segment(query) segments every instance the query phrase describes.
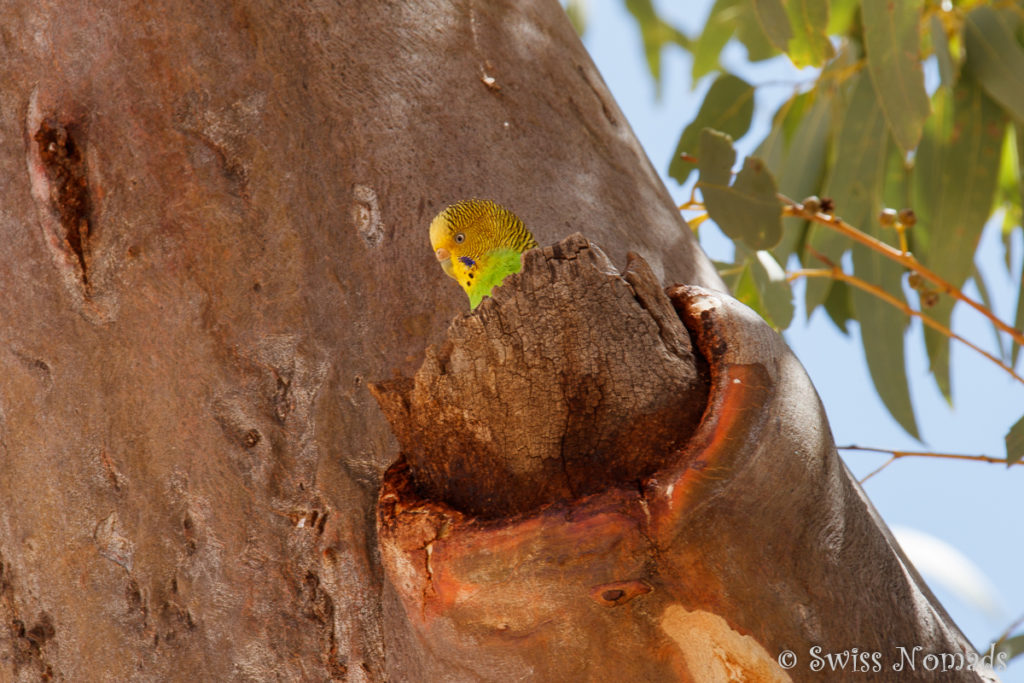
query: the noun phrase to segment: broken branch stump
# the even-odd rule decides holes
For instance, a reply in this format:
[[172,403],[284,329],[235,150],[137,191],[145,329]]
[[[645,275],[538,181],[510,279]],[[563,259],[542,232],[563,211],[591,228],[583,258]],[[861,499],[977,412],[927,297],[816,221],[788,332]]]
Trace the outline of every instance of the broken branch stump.
[[621,275],[602,251],[578,234],[550,247],[525,253],[525,265],[476,310],[454,320],[442,345],[428,348],[425,361],[413,379],[392,380],[371,387],[394,430],[419,492],[432,499],[444,501],[467,513],[487,517],[525,512],[558,500],[572,500],[612,485],[633,487],[669,462],[699,421],[707,396],[706,378],[699,371],[688,334],[646,262],[633,254]]

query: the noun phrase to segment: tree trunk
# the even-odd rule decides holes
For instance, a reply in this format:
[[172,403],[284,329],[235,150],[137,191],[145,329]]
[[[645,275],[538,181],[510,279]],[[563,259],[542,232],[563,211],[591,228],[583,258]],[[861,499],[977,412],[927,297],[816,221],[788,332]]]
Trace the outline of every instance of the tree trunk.
[[[407,548],[386,533],[381,553],[375,528],[377,500],[399,500],[401,465],[381,481],[400,450],[367,384],[417,369],[466,300],[429,254],[426,224],[446,203],[473,196],[492,198],[517,212],[544,245],[580,230],[621,264],[629,250],[643,255],[658,281],[721,287],[555,1],[427,3],[239,2],[232,3],[11,0],[0,7],[0,165],[0,283],[0,502],[0,669],[3,680],[452,680],[554,671],[530,645],[487,647],[494,594],[425,627],[393,569]],[[562,510],[508,520],[492,509],[492,524],[535,524],[537,562],[567,561],[563,582],[586,570],[595,578],[643,538],[635,524],[642,497],[671,550],[656,566],[675,577],[697,576],[688,590],[665,590],[637,570],[589,581],[587,599],[560,616],[605,610],[568,626],[573,657],[604,650],[582,677],[598,677],[648,659],[659,676],[699,677],[711,648],[755,651],[761,659],[839,632],[838,622],[876,638],[823,645],[841,649],[931,627],[925,646],[966,646],[944,615],[920,595],[835,457],[817,399],[781,341],[752,324],[727,301],[706,293],[676,296],[691,329],[704,296],[713,298],[711,335],[720,334],[737,389],[714,384],[701,423],[665,437],[689,453],[712,452],[715,476],[672,489],[688,475],[669,459],[628,475],[647,479],[628,493],[606,480],[544,495]],[[464,583],[471,563],[506,561],[492,533],[467,540],[459,521],[447,550],[458,562],[436,566]],[[527,637],[537,612],[512,585],[504,611]],[[820,582],[832,575],[845,592],[868,582],[881,607],[867,611],[862,595],[826,594]],[[772,481],[813,473],[825,488],[758,488],[767,471]],[[620,636],[618,605],[637,614],[633,632]],[[761,454],[780,429],[788,452]],[[763,541],[788,537],[795,556]],[[560,585],[555,573],[541,589],[547,597]],[[610,500],[618,507],[603,517],[593,511]],[[753,587],[779,585],[771,600]]]
[[[980,680],[967,666],[976,654],[927,593],[837,456],[822,409],[808,379],[779,336],[750,310],[723,294],[692,286],[673,286],[665,297],[639,257],[620,276],[595,247],[576,235],[553,248],[529,253],[524,269],[475,312],[454,320],[440,349],[431,348],[415,378],[394,380],[372,387],[398,436],[403,456],[386,474],[378,509],[379,539],[387,583],[403,607],[419,646],[392,658],[406,680],[442,680],[453,670],[473,680],[598,680],[615,670],[620,681],[777,681],[827,678]],[[692,404],[704,411],[696,427],[688,418]],[[588,417],[584,435],[573,424],[580,413]],[[597,376],[585,370],[614,357]],[[934,664],[927,656],[949,655],[951,663]]]

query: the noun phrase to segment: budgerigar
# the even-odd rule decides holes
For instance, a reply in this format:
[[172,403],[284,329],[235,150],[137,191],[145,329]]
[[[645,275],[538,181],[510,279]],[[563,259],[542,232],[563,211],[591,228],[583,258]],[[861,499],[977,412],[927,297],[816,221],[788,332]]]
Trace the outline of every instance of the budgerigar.
[[489,296],[494,288],[500,285],[506,276],[520,271],[522,267],[522,252],[537,246],[537,242],[518,217],[510,211],[489,200],[470,199],[458,202],[444,209],[430,224],[429,235],[432,249],[445,272],[462,286],[469,297],[471,308],[475,308],[484,296]]

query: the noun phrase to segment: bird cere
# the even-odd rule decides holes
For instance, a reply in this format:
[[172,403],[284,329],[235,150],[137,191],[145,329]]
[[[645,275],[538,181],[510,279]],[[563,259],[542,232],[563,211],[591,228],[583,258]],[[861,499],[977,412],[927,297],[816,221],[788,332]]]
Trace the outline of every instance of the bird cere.
[[459,202],[448,207],[435,217],[430,225],[429,234],[432,249],[446,274],[455,279],[468,295],[471,309],[475,309],[482,299],[487,296],[509,275],[520,272],[522,268],[522,252],[537,247],[537,242],[521,220],[512,212],[489,200],[472,199]]

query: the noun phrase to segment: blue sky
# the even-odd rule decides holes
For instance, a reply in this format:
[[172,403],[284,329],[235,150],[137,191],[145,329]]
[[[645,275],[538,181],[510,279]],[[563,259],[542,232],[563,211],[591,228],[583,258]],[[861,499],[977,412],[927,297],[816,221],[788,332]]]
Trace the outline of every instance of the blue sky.
[[[982,648],[1024,612],[1024,531],[1022,527],[1024,468],[907,457],[867,481],[864,488],[889,525],[900,534],[937,595],[975,645]],[[944,401],[928,373],[920,330],[913,324],[907,362],[913,400],[924,445],[909,437],[888,414],[871,384],[857,334],[842,336],[820,310],[806,323],[803,310],[798,309],[797,319],[784,336],[809,373],[825,405],[837,444],[1004,456],[1003,434],[1024,411],[1024,387],[974,352],[954,342],[952,349],[953,408]],[[636,24],[624,9],[622,0],[589,0],[586,45],[608,85],[673,196],[682,204],[690,193],[667,176],[667,167],[681,131],[696,113],[711,79],[691,84],[689,55],[674,46],[663,50],[661,99],[656,100],[654,83],[648,73]],[[754,127],[737,145],[742,154],[751,153],[766,131],[775,106],[792,93],[793,84],[808,81],[783,58],[753,69],[742,69],[744,50],[731,44],[723,55],[723,63],[754,84],[772,84],[758,91]],[[1013,321],[1016,287],[999,263],[1004,258],[996,225],[983,234],[979,263],[988,274],[998,316]],[[700,29],[709,10],[711,0],[691,0],[687,2],[654,2],[664,16],[691,36]],[[942,553],[941,544],[948,544],[976,566],[982,576],[967,580],[979,591],[974,597],[942,585],[954,562]],[[957,308],[952,328],[976,343],[992,349],[992,328],[973,312]],[[715,259],[731,259],[731,245],[713,228],[702,227],[702,244]],[[846,452],[844,458],[858,479],[885,462],[885,456]],[[1024,681],[1024,663],[1019,660],[1002,675],[1005,681]],[[1015,238],[1014,273],[1020,273],[1023,246],[1019,230]],[[981,605],[986,595],[995,602],[986,609]],[[798,286],[796,301],[802,302],[802,286]]]

